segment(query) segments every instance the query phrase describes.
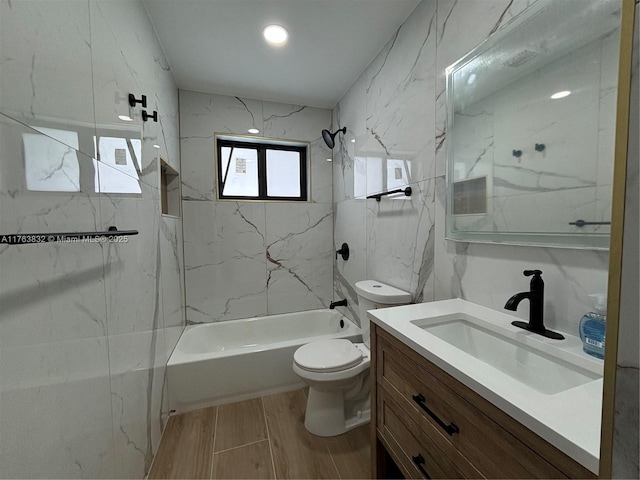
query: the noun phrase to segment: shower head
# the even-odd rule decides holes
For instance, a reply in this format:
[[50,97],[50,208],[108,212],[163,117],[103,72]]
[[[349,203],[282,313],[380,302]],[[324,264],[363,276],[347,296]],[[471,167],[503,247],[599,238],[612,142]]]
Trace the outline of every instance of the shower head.
[[326,144],[330,149],[334,148],[335,144],[334,140],[336,135],[340,132],[341,132],[346,135],[346,127],[341,128],[343,129],[339,129],[334,132],[335,133],[330,133],[327,129],[322,130],[322,136]]

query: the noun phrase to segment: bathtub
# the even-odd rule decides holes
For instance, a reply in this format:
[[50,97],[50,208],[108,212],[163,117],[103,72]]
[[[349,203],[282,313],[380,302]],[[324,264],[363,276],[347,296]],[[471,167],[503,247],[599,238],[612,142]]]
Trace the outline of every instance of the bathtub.
[[188,326],[182,334],[167,364],[167,377],[170,409],[181,412],[232,402],[239,401],[303,387],[303,383],[292,370],[293,354],[299,346],[321,338],[346,338],[355,342],[362,342],[361,330],[354,324],[335,310],[324,309]]

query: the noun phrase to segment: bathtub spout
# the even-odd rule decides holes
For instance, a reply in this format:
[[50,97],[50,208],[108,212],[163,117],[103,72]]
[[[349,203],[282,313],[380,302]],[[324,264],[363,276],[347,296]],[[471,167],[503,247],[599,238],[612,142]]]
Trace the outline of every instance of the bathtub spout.
[[330,302],[330,304],[329,308],[331,309],[335,309],[335,307],[340,306],[347,306],[347,299],[343,299],[343,300],[336,301],[334,302]]

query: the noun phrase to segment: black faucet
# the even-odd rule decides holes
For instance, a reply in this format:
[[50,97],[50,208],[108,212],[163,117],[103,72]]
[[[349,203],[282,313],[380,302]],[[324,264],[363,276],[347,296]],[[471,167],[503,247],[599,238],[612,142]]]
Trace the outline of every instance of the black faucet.
[[344,300],[334,301],[336,302],[332,301],[331,300],[329,308],[331,309],[335,309],[335,307],[340,306],[347,306],[347,299],[342,299]]
[[506,310],[516,311],[519,304],[523,299],[528,299],[530,306],[530,315],[529,322],[517,321],[513,321],[512,325],[552,339],[562,340],[566,337],[558,333],[544,328],[543,314],[544,308],[544,283],[541,277],[542,271],[538,270],[524,270],[524,276],[532,276],[530,284],[530,291],[518,293],[512,296],[506,303],[504,307]]

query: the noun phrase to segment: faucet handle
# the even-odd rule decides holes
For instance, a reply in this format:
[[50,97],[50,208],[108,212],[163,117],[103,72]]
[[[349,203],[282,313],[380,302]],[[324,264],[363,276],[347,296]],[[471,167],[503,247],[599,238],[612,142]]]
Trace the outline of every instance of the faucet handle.
[[528,277],[533,275],[536,276],[540,276],[542,273],[542,271],[538,270],[524,270],[523,274]]

